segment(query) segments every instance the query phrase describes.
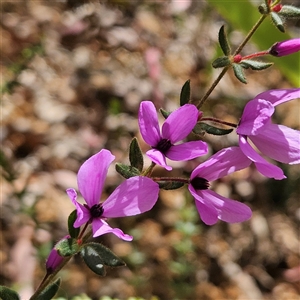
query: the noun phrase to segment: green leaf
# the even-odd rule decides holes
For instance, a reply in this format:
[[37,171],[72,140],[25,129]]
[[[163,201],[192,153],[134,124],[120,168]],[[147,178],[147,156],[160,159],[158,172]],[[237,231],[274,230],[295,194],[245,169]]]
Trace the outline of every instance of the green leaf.
[[220,28],[219,33],[219,43],[223,52],[225,56],[229,56],[231,53],[231,49],[230,45],[228,41],[227,35],[225,31],[225,27],[224,25]]
[[251,68],[253,70],[263,70],[268,68],[273,65],[273,63],[269,63],[253,60],[242,60],[239,64],[244,68],[246,69]]
[[264,15],[269,14],[269,9],[268,4],[263,4],[259,5],[258,9],[261,14]]
[[274,24],[280,31],[284,33],[285,31],[284,24],[284,20],[282,20],[282,19],[277,13],[273,12],[270,13],[271,17],[271,18]]
[[194,133],[197,134],[203,135],[203,132],[205,132],[209,134],[216,135],[226,135],[232,132],[233,131],[232,127],[231,129],[224,129],[213,126],[206,123],[200,122],[198,123],[197,123],[193,130]]
[[106,273],[104,265],[113,267],[122,266],[126,264],[112,252],[107,248],[99,244],[95,243],[90,243],[85,245],[84,245],[81,250],[81,255],[88,267],[94,272],[98,275],[103,276],[105,276]]
[[50,300],[54,297],[58,290],[61,282],[60,278],[58,278],[58,279],[50,284],[40,293],[36,299],[37,300]]
[[132,139],[132,140],[129,147],[129,158],[131,166],[137,169],[141,172],[142,172],[144,164],[143,154],[139,145],[138,142],[137,138],[136,137]]
[[167,111],[161,108],[159,110],[162,115],[166,120],[168,117],[171,113],[172,112],[167,112]]
[[75,220],[76,222],[77,216],[77,210],[75,209],[76,210],[72,211],[68,218],[68,229],[70,237],[75,238],[77,238],[80,232],[80,226],[79,228],[75,228],[74,225]]
[[20,298],[18,294],[13,290],[4,286],[0,286],[0,299],[3,300],[20,300]]
[[287,19],[296,19],[300,18],[300,8],[289,5],[283,5],[282,9],[277,13],[281,16],[282,16]]
[[[216,9],[228,23],[230,23],[233,28],[237,28],[246,35],[253,26],[258,20],[260,16],[259,12],[257,10],[257,5],[251,3],[251,0],[247,0],[231,2],[225,1],[207,0],[213,9],[214,13]],[[252,37],[251,42],[255,43],[259,50],[263,51],[268,49],[275,43],[279,41],[291,39],[291,35],[287,33],[282,33],[275,29],[272,23],[266,18]],[[279,69],[283,75],[287,78],[292,85],[299,86],[299,80],[300,66],[298,62],[300,61],[300,52],[282,57],[276,61],[275,67]],[[271,61],[272,61],[273,57],[265,57]]]
[[224,56],[222,57],[220,57],[213,61],[212,64],[213,68],[222,68],[227,66],[231,64],[231,62],[229,58],[230,57]]
[[117,163],[115,166],[116,171],[125,178],[127,179],[135,176],[139,176],[140,175],[140,171],[137,168],[120,163]]
[[234,63],[232,65],[234,72],[235,75],[238,80],[245,84],[247,84],[247,81],[243,71],[243,69],[241,65]]
[[168,190],[172,190],[180,188],[185,185],[184,184],[183,182],[166,181],[158,181],[157,183],[159,184],[159,188],[161,189]]
[[190,86],[190,80],[187,80],[184,84],[181,90],[180,97],[180,106],[182,106],[188,103],[190,99],[191,95]]
[[76,239],[72,238],[66,238],[61,240],[55,245],[55,249],[58,251],[59,255],[66,257],[69,256],[76,254],[79,251],[80,247],[78,244]]

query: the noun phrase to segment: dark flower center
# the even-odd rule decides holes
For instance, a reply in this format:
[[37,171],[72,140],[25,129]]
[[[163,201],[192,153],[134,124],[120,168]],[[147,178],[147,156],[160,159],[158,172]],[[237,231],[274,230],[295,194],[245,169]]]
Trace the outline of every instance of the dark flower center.
[[101,204],[97,204],[93,205],[90,209],[90,213],[92,218],[96,218],[100,217],[103,214],[104,210]]
[[154,148],[156,149],[163,153],[165,153],[169,150],[172,145],[170,141],[171,140],[165,139],[161,139],[158,143],[156,147]]
[[208,180],[207,180],[204,178],[198,177],[196,177],[190,181],[191,185],[195,188],[193,189],[200,190],[205,190],[209,188],[209,184]]

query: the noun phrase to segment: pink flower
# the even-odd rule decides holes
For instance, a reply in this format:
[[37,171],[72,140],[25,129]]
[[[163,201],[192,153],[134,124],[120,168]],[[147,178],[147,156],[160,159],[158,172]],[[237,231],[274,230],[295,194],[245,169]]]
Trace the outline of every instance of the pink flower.
[[83,205],[77,202],[77,192],[73,189],[67,189],[67,193],[77,210],[77,218],[73,227],[79,227],[88,222],[92,224],[93,236],[96,237],[108,233],[112,233],[124,240],[129,241],[133,240],[132,236],[123,233],[120,229],[111,227],[104,219],[128,216],[140,214],[151,209],[157,201],[159,189],[159,185],[149,178],[140,176],[133,177],[126,180],[118,186],[105,202],[100,203],[100,199],[104,185],[109,166],[115,157],[108,150],[103,149],[83,163],[78,172],[77,178],[79,191],[87,203]]
[[275,107],[280,104],[300,97],[300,88],[290,89],[272,90],[264,92],[260,94],[246,104],[243,114],[237,129],[237,133],[239,136],[239,145],[241,149],[248,158],[254,162],[259,172],[268,177],[278,179],[282,179],[286,178],[282,170],[278,167],[268,162],[255,151],[249,143],[249,139],[254,144],[261,153],[273,159],[283,163],[294,164],[300,163],[300,132],[282,125],[276,125],[271,122],[271,117],[275,111]]
[[275,43],[269,50],[269,54],[278,57],[285,56],[300,51],[300,38],[294,38],[296,39],[291,39],[280,42]]
[[198,166],[191,174],[190,181],[188,188],[195,200],[196,206],[200,216],[203,222],[208,225],[212,225],[216,223],[218,219],[230,223],[242,222],[247,220],[251,217],[252,213],[250,208],[244,204],[234,200],[226,198],[209,189],[209,181],[214,181],[224,176],[247,167],[252,163],[242,152],[238,147],[230,147],[221,150],[212,156],[206,161]]
[[194,105],[186,104],[179,108],[169,115],[162,126],[162,132],[160,132],[157,114],[154,104],[149,101],[144,101],[140,103],[139,114],[139,125],[142,136],[146,143],[150,145],[152,149],[146,152],[148,156],[152,161],[168,170],[172,170],[172,168],[166,164],[166,157],[175,161],[186,161],[206,154],[208,150],[206,143],[199,141],[186,142],[178,145],[173,145],[176,143],[187,137],[197,123],[199,113],[197,109]]

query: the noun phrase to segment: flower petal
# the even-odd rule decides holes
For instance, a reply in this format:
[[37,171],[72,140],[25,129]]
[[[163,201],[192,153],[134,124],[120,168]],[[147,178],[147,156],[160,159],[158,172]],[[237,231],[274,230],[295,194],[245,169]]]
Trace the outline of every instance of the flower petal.
[[104,211],[102,217],[106,218],[130,216],[139,214],[151,210],[158,198],[159,188],[158,184],[151,179],[147,177],[140,176],[136,176],[128,179],[119,185],[103,204]]
[[158,118],[157,113],[155,107],[153,103],[149,101],[142,101],[140,105],[138,119],[139,126],[141,134],[145,142],[149,145],[153,147],[155,147],[161,139]]
[[112,233],[118,237],[126,241],[132,241],[133,239],[133,237],[127,234],[123,234],[125,233],[121,230],[117,228],[114,228],[110,227],[108,223],[101,219],[94,219],[92,223],[93,235],[93,237],[97,237],[103,235],[107,233]]
[[262,153],[271,158],[280,162],[285,163],[292,164],[296,164],[300,163],[300,131],[294,130],[282,125],[268,124],[262,133],[258,135],[249,137],[255,145]]
[[91,216],[90,217],[90,212],[88,208],[87,208],[83,205],[77,202],[77,194],[75,190],[71,188],[72,189],[67,189],[66,191],[69,197],[75,206],[77,211],[77,218],[75,222],[74,223],[74,227],[77,228],[81,226],[89,221]]
[[196,168],[194,170],[191,175],[191,179],[196,177],[200,177],[204,178],[209,181],[213,181],[217,179],[239,170],[243,169],[247,167],[251,164],[251,160],[247,158],[245,154],[241,150],[239,147],[229,147],[224,149],[223,149],[218,152],[212,156],[206,161],[202,163]]
[[186,104],[171,113],[164,123],[162,127],[162,138],[167,139],[173,144],[183,139],[189,135],[197,122],[198,116],[198,110],[195,105]]
[[168,166],[166,162],[166,158],[164,154],[159,151],[155,149],[151,149],[146,152],[147,156],[155,163],[163,167],[167,170],[169,171],[172,170],[172,167]]
[[271,117],[275,110],[273,106],[270,102],[260,99],[256,99],[248,102],[245,107],[240,121],[238,126],[236,130],[237,134],[242,135],[254,135],[259,133],[263,129],[264,125],[268,123]]
[[240,136],[239,139],[239,145],[244,154],[251,160],[255,163],[257,170],[262,174],[267,177],[272,178],[279,180],[286,178],[286,177],[283,172],[280,168],[270,163],[261,157],[250,145],[247,140],[245,136]]
[[195,189],[191,186],[193,185],[189,185],[188,188],[195,200],[196,207],[200,216],[201,220],[207,225],[212,225],[218,222],[218,213],[215,207],[209,203],[204,203],[204,196],[203,191],[198,190],[197,192]]
[[86,161],[83,164],[80,168],[77,176],[78,186],[79,190],[89,207],[91,207],[99,202],[107,172],[110,164],[114,160],[115,156],[112,155],[110,151],[104,149],[99,152],[91,157]]
[[202,191],[204,198],[205,202],[211,203],[216,209],[218,213],[218,219],[219,219],[225,222],[232,223],[243,222],[251,218],[252,212],[250,208],[246,205],[240,202],[230,199],[224,197],[218,194],[211,190]]
[[254,98],[254,100],[261,99],[263,99],[270,102],[274,106],[276,106],[285,102],[299,98],[300,98],[300,88],[295,88],[293,89],[279,89],[266,91],[258,95]]
[[199,141],[190,141],[192,142],[188,142],[177,145],[171,146],[171,148],[165,153],[166,157],[172,160],[177,161],[184,161],[192,159],[207,154],[208,150],[207,144],[205,142]]

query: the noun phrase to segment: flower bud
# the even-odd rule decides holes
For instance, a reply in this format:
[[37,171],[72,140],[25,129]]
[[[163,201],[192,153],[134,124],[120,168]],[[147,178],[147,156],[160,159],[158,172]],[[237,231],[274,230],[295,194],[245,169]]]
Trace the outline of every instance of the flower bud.
[[286,40],[284,41],[275,43],[269,50],[269,54],[278,57],[284,56],[300,51],[300,38],[296,38],[294,39]]

